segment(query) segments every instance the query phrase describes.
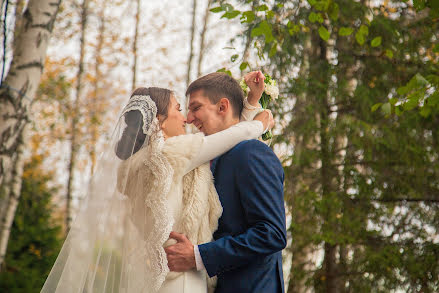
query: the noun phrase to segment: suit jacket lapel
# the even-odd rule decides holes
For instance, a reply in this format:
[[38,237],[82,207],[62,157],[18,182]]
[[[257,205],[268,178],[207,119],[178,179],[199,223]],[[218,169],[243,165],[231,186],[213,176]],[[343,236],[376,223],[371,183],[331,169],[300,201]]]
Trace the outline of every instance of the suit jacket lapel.
[[216,157],[216,158],[212,160],[211,166],[211,170],[212,174],[215,174],[216,166],[218,161],[220,157]]

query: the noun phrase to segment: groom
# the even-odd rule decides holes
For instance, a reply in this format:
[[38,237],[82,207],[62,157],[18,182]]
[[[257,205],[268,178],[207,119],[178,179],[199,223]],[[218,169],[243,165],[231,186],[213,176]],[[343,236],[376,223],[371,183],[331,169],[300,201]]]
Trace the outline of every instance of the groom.
[[[165,249],[168,257],[168,265],[171,271],[186,271],[192,269],[200,270],[205,269],[210,277],[218,276],[216,293],[237,292],[284,292],[281,251],[286,245],[286,230],[283,191],[284,172],[279,160],[270,148],[258,140],[249,140],[240,143],[228,152],[212,161],[211,168],[215,181],[215,186],[224,210],[219,222],[218,230],[214,234],[214,241],[195,246],[182,234],[172,232],[170,237],[176,239],[178,243]],[[192,123],[205,134],[209,135],[228,128],[238,122],[243,106],[253,109],[263,90],[263,82],[255,82],[258,78],[263,79],[262,73],[255,72],[250,81],[249,102],[243,103],[243,93],[238,83],[225,73],[212,73],[202,77],[191,83],[185,94],[190,96],[187,122]],[[253,93],[257,101],[251,99]]]

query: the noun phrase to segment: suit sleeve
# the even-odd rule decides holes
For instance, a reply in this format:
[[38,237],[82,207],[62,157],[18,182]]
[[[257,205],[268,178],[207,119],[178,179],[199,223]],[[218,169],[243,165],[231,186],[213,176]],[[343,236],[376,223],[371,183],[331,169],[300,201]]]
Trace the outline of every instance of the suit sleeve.
[[239,192],[240,198],[248,225],[248,229],[239,235],[227,236],[206,244],[199,245],[199,250],[208,274],[212,277],[223,272],[235,269],[245,265],[258,258],[272,254],[281,250],[286,247],[286,234],[285,211],[283,197],[283,188],[284,174],[280,162],[271,150],[263,144],[258,142],[257,144],[249,144],[240,156],[235,167],[235,185]]

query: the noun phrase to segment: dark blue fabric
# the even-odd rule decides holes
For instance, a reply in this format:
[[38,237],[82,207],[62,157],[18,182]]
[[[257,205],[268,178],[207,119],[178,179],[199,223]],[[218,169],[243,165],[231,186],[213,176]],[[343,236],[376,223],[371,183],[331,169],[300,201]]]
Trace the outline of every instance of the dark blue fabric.
[[281,163],[271,149],[263,143],[257,140],[249,140],[241,143],[225,154],[213,161],[211,168],[214,176],[215,184],[223,209],[223,213],[219,221],[219,226],[214,235],[215,241],[199,245],[199,250],[209,276],[218,276],[218,284],[215,293],[238,292],[242,293],[251,292],[284,292],[281,251],[286,245],[286,230],[283,191],[284,173]]

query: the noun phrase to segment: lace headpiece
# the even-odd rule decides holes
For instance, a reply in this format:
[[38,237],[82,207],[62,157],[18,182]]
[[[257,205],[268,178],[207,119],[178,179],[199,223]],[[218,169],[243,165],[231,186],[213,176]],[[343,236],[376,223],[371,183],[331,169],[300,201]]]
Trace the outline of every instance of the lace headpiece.
[[137,110],[141,112],[143,119],[143,125],[142,129],[144,134],[148,136],[152,134],[154,129],[157,112],[157,108],[155,103],[149,95],[135,95],[130,98],[128,103],[123,110],[122,116],[130,111]]

